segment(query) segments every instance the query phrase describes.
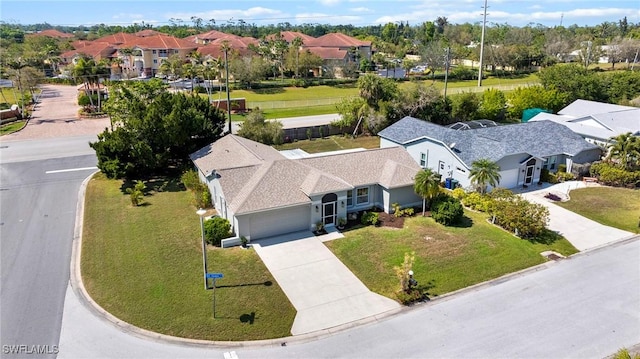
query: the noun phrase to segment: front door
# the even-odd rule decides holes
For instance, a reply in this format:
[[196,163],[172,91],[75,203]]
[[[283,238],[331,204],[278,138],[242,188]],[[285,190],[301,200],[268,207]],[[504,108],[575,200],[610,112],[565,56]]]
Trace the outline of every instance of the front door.
[[326,202],[328,203],[323,203],[323,222],[325,226],[331,224],[335,225],[336,223],[336,202]]
[[527,166],[526,169],[524,183],[526,185],[531,185],[532,181],[533,183],[534,166]]

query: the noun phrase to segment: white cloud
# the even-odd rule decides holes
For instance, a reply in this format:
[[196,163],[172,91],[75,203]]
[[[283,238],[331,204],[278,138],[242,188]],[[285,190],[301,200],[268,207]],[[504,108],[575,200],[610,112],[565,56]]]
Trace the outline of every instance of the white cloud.
[[241,19],[250,23],[254,20],[261,20],[278,19],[291,17],[292,16],[279,10],[260,7],[253,7],[246,9],[236,9],[214,10],[202,12],[190,13],[169,13],[164,15],[168,18],[166,19],[175,18],[182,19],[186,21],[195,16],[204,20],[213,19],[218,23],[223,23],[230,20],[239,20]]
[[338,4],[342,1],[340,0],[318,0],[318,2],[325,6],[333,6]]
[[374,11],[366,7],[357,7],[355,8],[351,8],[350,11],[355,12],[366,13],[370,13]]
[[340,15],[333,15],[322,13],[300,13],[295,16],[297,23],[306,23],[315,22],[325,24],[339,25],[340,24],[351,24],[355,25],[362,24],[363,20],[360,16]]

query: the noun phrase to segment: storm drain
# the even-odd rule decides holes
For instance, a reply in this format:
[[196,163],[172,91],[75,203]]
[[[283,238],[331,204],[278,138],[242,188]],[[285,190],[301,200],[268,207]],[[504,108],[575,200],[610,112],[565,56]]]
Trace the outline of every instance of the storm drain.
[[566,257],[556,252],[552,251],[545,251],[540,253],[542,256],[550,260],[556,261],[558,260],[565,259]]

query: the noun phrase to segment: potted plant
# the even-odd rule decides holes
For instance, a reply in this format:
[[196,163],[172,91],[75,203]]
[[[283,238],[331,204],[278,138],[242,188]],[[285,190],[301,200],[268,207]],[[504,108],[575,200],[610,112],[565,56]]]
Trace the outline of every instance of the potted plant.
[[340,229],[340,230],[344,229],[347,223],[347,219],[343,217],[342,217],[338,219],[338,229]]
[[316,234],[322,234],[324,231],[324,223],[322,221],[318,221],[316,224]]

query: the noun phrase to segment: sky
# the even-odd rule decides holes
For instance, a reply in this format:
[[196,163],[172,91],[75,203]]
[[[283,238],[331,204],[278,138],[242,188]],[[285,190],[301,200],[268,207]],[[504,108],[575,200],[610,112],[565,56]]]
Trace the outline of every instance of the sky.
[[[104,24],[125,26],[142,22],[156,26],[169,24],[171,19],[179,19],[190,24],[193,16],[207,21],[213,18],[218,25],[241,19],[250,24],[262,25],[283,23],[300,24],[304,23],[323,24],[350,24],[356,26],[376,25],[403,21],[415,25],[441,17],[446,17],[450,23],[481,23],[485,0],[297,0],[261,1],[239,0],[205,0],[193,1],[141,0],[122,1],[114,0],[0,0],[0,20],[7,23],[24,24],[44,23],[70,26]],[[640,0],[487,0],[487,24],[508,24],[514,26],[524,26],[528,24],[541,24],[545,26],[596,25],[605,22],[617,22],[626,16],[629,23],[640,23]]]

